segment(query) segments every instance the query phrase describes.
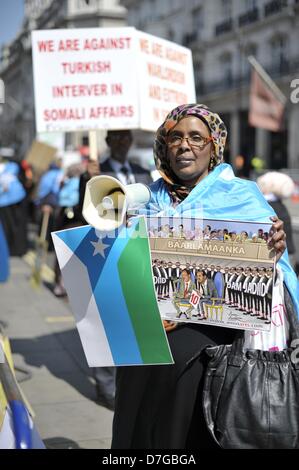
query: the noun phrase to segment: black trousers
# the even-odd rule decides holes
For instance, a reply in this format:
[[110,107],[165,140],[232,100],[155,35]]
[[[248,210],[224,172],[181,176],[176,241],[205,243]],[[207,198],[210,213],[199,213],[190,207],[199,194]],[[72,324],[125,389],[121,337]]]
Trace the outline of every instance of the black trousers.
[[174,364],[170,365],[127,367],[118,368],[116,379],[116,398],[113,428],[112,449],[218,449],[206,425],[202,408],[202,397],[207,357],[199,352],[208,345],[223,344],[231,344],[236,334],[236,330],[205,325],[188,325],[178,327],[167,335],[174,360]]

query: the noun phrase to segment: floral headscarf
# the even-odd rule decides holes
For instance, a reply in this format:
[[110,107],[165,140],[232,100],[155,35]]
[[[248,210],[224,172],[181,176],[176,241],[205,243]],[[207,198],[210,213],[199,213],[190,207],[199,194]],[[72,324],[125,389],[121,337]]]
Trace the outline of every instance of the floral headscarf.
[[206,124],[210,131],[214,148],[213,156],[211,158],[209,171],[212,171],[214,167],[220,164],[223,160],[223,155],[227,134],[226,126],[217,113],[214,113],[206,106],[202,104],[186,104],[177,107],[170,112],[161,126],[157,130],[154,148],[154,156],[157,169],[166,183],[170,192],[174,197],[174,193],[181,201],[188,195],[192,188],[187,188],[177,184],[175,175],[171,169],[167,155],[167,147],[166,138],[171,129],[177,125],[179,121],[185,117],[192,116],[196,116]]

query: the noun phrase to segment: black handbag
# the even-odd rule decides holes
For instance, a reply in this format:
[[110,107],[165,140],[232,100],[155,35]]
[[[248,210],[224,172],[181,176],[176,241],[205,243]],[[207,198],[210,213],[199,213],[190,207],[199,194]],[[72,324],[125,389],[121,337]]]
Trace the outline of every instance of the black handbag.
[[[299,357],[296,358],[296,351],[291,348],[281,351],[273,352],[257,350],[248,350],[243,353],[244,333],[238,334],[232,345],[223,345],[205,348],[209,359],[205,377],[203,396],[203,407],[205,419],[209,430],[220,447],[227,449],[299,449]],[[284,288],[285,305],[290,328],[290,343],[295,339],[299,339],[299,326],[297,316],[288,290]]]

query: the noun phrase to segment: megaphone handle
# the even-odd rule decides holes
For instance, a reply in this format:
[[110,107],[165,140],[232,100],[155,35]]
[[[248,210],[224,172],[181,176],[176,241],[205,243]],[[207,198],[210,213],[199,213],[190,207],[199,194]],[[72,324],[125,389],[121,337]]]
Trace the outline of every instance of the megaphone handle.
[[122,193],[123,195],[123,190],[122,192],[121,188],[115,188],[110,191],[109,192],[107,195],[109,196],[117,192]]

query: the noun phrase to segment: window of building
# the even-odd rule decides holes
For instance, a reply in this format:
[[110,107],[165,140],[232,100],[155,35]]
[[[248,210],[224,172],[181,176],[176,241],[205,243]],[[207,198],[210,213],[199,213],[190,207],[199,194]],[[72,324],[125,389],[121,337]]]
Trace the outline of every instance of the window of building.
[[160,11],[158,7],[157,8],[156,0],[151,0],[147,2],[144,5],[143,13],[144,17],[143,16],[144,23],[152,23],[158,20],[159,19]]
[[228,19],[232,17],[232,0],[221,0],[221,16],[224,20]]
[[270,42],[271,55],[272,61],[272,66],[273,72],[282,73],[287,72],[288,64],[288,38],[284,35],[278,35],[273,38]]
[[199,96],[204,94],[204,89],[203,70],[203,66],[202,62],[199,62],[195,61],[194,64],[194,75],[196,91],[196,95]]
[[182,5],[182,4],[181,0],[173,0],[172,2],[172,6],[173,10],[176,10],[181,9]]
[[232,80],[233,76],[232,69],[232,57],[231,53],[227,52],[220,57],[220,65],[221,75],[222,79],[225,84],[229,84]]
[[76,3],[76,9],[79,10],[85,10],[90,7],[94,7],[97,6],[97,0],[89,0],[89,1],[87,4],[85,0],[77,0]]
[[174,30],[170,27],[168,30],[167,38],[171,41],[174,41],[175,37],[175,35]]
[[246,5],[245,10],[248,11],[248,10],[250,11],[256,8],[257,8],[258,4],[257,0],[246,0],[245,5]]
[[38,18],[43,11],[44,11],[49,7],[52,2],[52,0],[25,0],[25,6],[24,4],[25,14],[26,18]]
[[257,59],[257,55],[258,49],[256,44],[251,43],[251,44],[246,45],[241,55],[242,69],[242,76],[247,80],[249,80],[251,72],[251,66],[249,61],[248,60],[248,56],[253,56]]
[[197,38],[200,38],[204,27],[204,21],[203,12],[203,8],[198,8],[194,10],[193,10],[192,14],[193,22],[193,32],[196,34]]

